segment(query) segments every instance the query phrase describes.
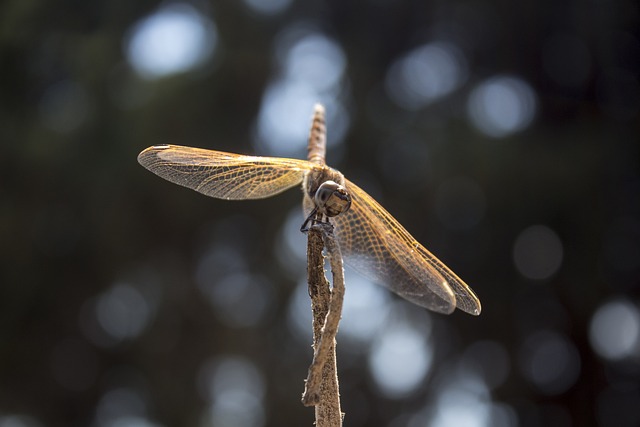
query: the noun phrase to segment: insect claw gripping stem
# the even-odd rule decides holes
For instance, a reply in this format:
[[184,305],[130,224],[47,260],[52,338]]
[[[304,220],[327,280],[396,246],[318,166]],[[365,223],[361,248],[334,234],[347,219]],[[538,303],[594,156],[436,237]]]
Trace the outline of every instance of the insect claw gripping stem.
[[313,226],[314,218],[314,217],[317,213],[318,209],[317,205],[307,217],[303,223],[300,229],[300,231],[304,233],[308,232],[310,227],[307,227],[307,223],[308,225],[310,221],[311,222]]
[[[314,226],[320,224],[325,224],[331,227],[331,230],[333,230],[333,225],[328,219],[325,221],[321,218],[317,218],[318,214],[318,207],[316,206],[313,210],[308,216],[305,220],[300,229],[301,232],[306,233]],[[311,225],[307,224],[311,223]]]

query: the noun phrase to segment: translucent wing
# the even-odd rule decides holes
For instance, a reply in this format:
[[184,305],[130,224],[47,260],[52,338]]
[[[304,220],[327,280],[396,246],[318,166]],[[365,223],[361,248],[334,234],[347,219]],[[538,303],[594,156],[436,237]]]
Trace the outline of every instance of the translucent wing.
[[211,197],[230,200],[266,198],[275,195],[301,183],[305,172],[315,166],[307,161],[282,158],[247,156],[210,150],[173,145],[161,145],[147,148],[139,154],[138,160],[141,165],[157,175],[176,184],[190,188]]
[[354,184],[346,180],[346,187],[352,198],[351,208],[347,212],[330,219],[334,224],[340,247],[347,263],[363,275],[386,286],[391,290],[408,300],[423,307],[442,313],[451,313],[456,307],[470,314],[479,315],[481,310],[480,302],[471,289],[448,268],[417,241],[379,204],[370,196]]
[[[417,241],[385,210],[375,200],[354,184],[346,180],[346,186],[352,198],[351,209],[331,219],[336,226],[335,231],[347,263],[364,275],[386,286],[411,302],[438,312],[450,313],[457,307],[466,312],[477,315],[481,309],[480,303],[469,287]],[[272,196],[301,183],[305,173],[319,166],[307,161],[282,158],[247,156],[216,151],[171,145],[149,147],[138,156],[139,163],[157,175],[172,182],[192,189],[209,196],[224,199],[257,199]]]

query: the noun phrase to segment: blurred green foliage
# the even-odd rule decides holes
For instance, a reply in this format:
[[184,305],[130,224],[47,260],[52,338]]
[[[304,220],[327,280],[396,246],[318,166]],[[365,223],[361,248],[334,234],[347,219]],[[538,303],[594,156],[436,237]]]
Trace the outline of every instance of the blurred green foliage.
[[[305,265],[285,267],[279,258],[284,220],[301,199],[296,191],[262,201],[230,202],[209,199],[156,178],[136,163],[137,152],[153,144],[171,143],[260,155],[252,144],[266,89],[278,73],[277,47],[284,30],[297,25],[323,34],[339,44],[348,60],[341,95],[350,123],[343,145],[328,153],[328,161],[380,200],[422,242],[471,284],[483,303],[482,316],[430,316],[435,357],[430,376],[405,399],[390,399],[378,390],[367,367],[367,353],[338,348],[346,426],[418,425],[414,414],[438,398],[437,383],[456,373],[457,363],[475,342],[498,342],[510,359],[506,379],[491,390],[491,400],[507,404],[513,417],[499,425],[542,426],[637,425],[640,400],[638,357],[609,361],[594,352],[589,335],[590,322],[602,303],[621,298],[638,308],[640,277],[640,168],[638,116],[640,109],[640,12],[635,1],[563,3],[476,1],[434,2],[373,0],[365,3],[330,1],[295,2],[278,14],[262,15],[240,1],[201,1],[191,3],[215,23],[219,43],[212,58],[198,69],[154,80],[139,78],[126,58],[126,42],[134,24],[162,4],[155,1],[3,1],[0,10],[0,425],[112,425],[120,413],[138,416],[131,424],[186,425],[235,425],[209,419],[204,368],[234,353],[252,361],[264,379],[263,415],[255,425],[312,425],[312,411],[298,403],[311,354],[309,346],[294,338],[287,310]],[[385,91],[385,78],[392,63],[418,45],[443,39],[455,42],[464,54],[468,77],[457,90],[417,110],[406,110],[393,103]],[[503,138],[492,138],[475,129],[466,115],[466,100],[475,85],[495,75],[514,75],[529,83],[537,98],[535,119],[526,129]],[[265,282],[268,306],[258,325],[231,328],[198,288],[197,267],[213,247],[231,255],[217,269],[240,269]],[[565,336],[577,353],[577,377],[567,388],[555,393],[528,379],[524,368],[528,339],[535,331],[549,331]],[[540,223],[552,229],[563,244],[561,268],[546,280],[533,281],[518,273],[513,258],[514,243],[522,230]],[[439,186],[455,177],[466,177],[480,187],[486,205],[476,226],[461,229],[449,228],[437,214]],[[123,321],[124,335],[116,339],[100,328],[100,309],[133,289],[142,304],[132,312],[116,307],[115,322]],[[569,49],[566,63],[554,53],[558,35],[571,35],[586,52],[586,69],[571,70],[582,57]],[[137,395],[114,395],[113,390],[136,390]],[[426,315],[412,306],[409,317]],[[136,324],[141,309],[149,312]]]

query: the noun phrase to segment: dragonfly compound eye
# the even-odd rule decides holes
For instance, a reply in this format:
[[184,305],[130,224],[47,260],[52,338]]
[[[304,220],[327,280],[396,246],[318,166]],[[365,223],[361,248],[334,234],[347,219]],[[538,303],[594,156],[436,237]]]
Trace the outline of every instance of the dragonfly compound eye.
[[351,198],[345,187],[332,181],[326,181],[317,189],[315,196],[315,201],[318,209],[328,217],[333,217],[347,211],[351,204]]

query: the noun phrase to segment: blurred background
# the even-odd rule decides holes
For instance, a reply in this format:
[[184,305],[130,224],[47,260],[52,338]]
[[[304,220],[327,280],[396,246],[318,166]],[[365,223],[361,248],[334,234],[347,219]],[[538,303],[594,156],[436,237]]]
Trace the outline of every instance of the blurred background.
[[328,116],[328,162],[382,203],[412,234],[470,284],[484,304],[481,316],[432,314],[347,270],[345,310],[338,339],[338,361],[345,426],[558,426],[639,426],[640,406],[640,9],[634,0],[571,2],[472,0],[370,0],[365,2],[270,0],[117,1],[3,1],[0,10],[0,427],[62,426],[129,427],[164,426],[312,426],[313,410],[299,403],[311,353],[310,305],[305,284],[305,238],[298,230],[303,219],[298,189],[266,200],[233,202],[211,199],[158,178],[138,165],[136,155],[149,145],[170,143],[248,154],[303,158],[314,102],[324,102]]

